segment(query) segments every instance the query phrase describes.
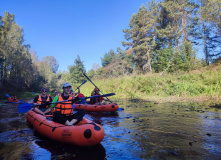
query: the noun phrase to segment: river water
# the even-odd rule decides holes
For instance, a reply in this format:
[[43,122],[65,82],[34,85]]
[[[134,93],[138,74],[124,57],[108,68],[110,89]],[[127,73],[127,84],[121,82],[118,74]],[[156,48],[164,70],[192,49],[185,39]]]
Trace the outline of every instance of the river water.
[[151,102],[142,102],[136,101],[118,100],[119,106],[125,110],[119,110],[116,114],[106,113],[88,113],[84,116],[102,125],[105,132],[105,136],[101,144],[93,147],[81,147],[70,145],[61,144],[47,139],[38,134],[27,122],[25,117],[26,113],[18,113],[17,108],[19,104],[12,104],[0,103],[1,112],[0,113],[0,159],[11,160],[29,159],[44,160],[50,159],[57,160],[90,160],[94,159],[101,160],[105,159],[110,160],[122,159],[141,160],[141,159],[162,160],[168,159],[169,160],[211,160],[221,160],[221,105],[188,103],[171,103],[155,104]]

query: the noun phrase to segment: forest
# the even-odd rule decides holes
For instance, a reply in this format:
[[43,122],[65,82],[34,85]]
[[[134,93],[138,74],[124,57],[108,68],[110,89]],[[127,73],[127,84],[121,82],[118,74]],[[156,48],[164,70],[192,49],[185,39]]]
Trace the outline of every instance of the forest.
[[[188,73],[194,70],[217,63],[221,60],[221,0],[203,0],[199,1],[185,0],[166,0],[159,2],[153,1],[141,5],[138,9],[137,13],[134,13],[128,22],[128,28],[122,29],[125,38],[122,42],[122,46],[119,46],[116,50],[112,49],[102,57],[100,57],[102,66],[95,64],[87,73],[82,60],[79,55],[73,60],[73,64],[69,66],[68,71],[64,72],[58,71],[59,65],[58,61],[52,56],[46,56],[39,60],[35,51],[31,50],[31,44],[25,44],[24,39],[24,30],[15,21],[15,15],[5,11],[4,16],[0,17],[0,88],[1,92],[0,98],[4,97],[3,93],[10,92],[28,92],[39,91],[43,86],[47,86],[52,93],[60,88],[61,84],[67,81],[73,84],[81,84],[85,79],[82,73],[86,73],[90,78],[97,79],[109,79],[127,76],[148,76],[156,74],[162,76],[166,73],[172,75],[176,73]],[[199,59],[196,55],[204,55]]]

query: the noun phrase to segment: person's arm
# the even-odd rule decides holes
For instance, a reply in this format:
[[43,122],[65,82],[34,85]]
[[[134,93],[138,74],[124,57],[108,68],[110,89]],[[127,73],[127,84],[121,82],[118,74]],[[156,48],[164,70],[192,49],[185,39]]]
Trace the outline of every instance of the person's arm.
[[[52,102],[57,102],[58,100],[58,95],[56,95],[53,100]],[[52,109],[58,104],[52,104],[50,108]]]
[[77,90],[78,88],[77,96],[80,92],[80,88],[78,86]]
[[[38,100],[38,96],[36,96],[32,102],[29,102],[29,104],[36,104]],[[39,94],[39,96],[40,96],[40,95]]]
[[91,94],[91,96],[94,96],[95,94],[95,89],[94,89]]
[[40,115],[44,115],[44,112],[43,112],[39,109],[36,107],[34,107],[33,110],[34,111],[37,113],[42,114]]
[[[43,113],[45,114],[50,113],[55,106],[57,104],[51,104],[51,106]],[[50,98],[50,102],[51,100],[53,102],[57,102],[58,100],[58,95],[56,95],[53,100],[53,101],[52,100],[51,96]]]

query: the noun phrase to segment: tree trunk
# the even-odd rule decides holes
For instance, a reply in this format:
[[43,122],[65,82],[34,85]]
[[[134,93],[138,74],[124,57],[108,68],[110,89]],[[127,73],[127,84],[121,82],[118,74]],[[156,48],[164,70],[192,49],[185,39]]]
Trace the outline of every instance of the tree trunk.
[[147,48],[147,53],[148,61],[149,71],[152,75],[152,71],[151,65],[150,61],[151,63],[150,55],[148,47]]

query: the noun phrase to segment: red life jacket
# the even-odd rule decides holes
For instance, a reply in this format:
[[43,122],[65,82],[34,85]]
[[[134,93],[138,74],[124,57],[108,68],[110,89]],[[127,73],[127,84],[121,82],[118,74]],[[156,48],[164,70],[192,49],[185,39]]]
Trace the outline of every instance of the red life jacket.
[[[38,101],[35,103],[42,104],[42,99],[40,94],[38,97]],[[46,102],[50,102],[50,95],[47,95],[47,99]],[[48,105],[46,105],[46,108],[48,108]],[[40,106],[38,106],[36,107],[40,108]]]
[[[59,111],[62,113],[60,114],[69,115],[73,113],[72,102],[71,101],[67,101],[67,102],[58,103],[55,107],[55,111]],[[61,95],[61,93],[60,93],[56,96],[58,96],[58,101],[63,101],[63,99]],[[69,95],[69,98],[66,100],[72,100],[72,96]]]
[[8,102],[13,102],[14,97],[12,96],[8,98]]
[[[90,98],[90,104],[94,104],[100,102],[105,98],[101,97],[98,97],[96,98]],[[100,95],[100,94],[96,94],[92,96],[99,95]]]

